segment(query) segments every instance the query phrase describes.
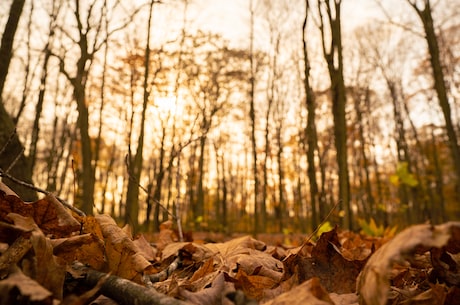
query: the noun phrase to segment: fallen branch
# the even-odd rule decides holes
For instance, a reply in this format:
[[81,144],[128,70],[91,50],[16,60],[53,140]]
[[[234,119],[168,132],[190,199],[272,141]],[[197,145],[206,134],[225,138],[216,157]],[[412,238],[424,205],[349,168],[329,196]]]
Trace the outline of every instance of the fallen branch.
[[182,264],[180,256],[178,256],[167,268],[160,272],[153,274],[144,276],[146,284],[149,284],[166,280],[172,273],[173,272],[178,269],[181,265]]
[[[105,281],[100,288],[100,292],[105,296],[108,297],[118,303],[124,305],[129,305],[133,304],[140,305],[191,305],[190,303],[179,300],[160,293],[153,289],[142,286],[131,281],[116,276],[110,275]],[[87,286],[91,287],[96,286],[100,279],[107,276],[107,274],[92,269],[83,265],[83,264],[76,262],[71,266],[74,270],[80,273],[84,273],[82,277],[77,279]]]

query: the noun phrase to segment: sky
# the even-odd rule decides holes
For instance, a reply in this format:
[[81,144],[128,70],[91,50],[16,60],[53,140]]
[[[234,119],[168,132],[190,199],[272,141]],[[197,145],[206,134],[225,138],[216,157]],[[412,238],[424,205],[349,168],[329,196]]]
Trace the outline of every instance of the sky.
[[[194,0],[190,10],[190,20],[194,20],[196,24],[203,28],[223,33],[230,41],[235,42],[241,41],[243,37],[247,37],[248,33],[249,19],[249,6],[250,0]],[[385,17],[375,0],[343,0],[342,5],[342,25],[345,30],[350,30],[369,21],[370,19],[379,20],[385,20]],[[383,4],[390,12],[399,13],[405,4],[403,0],[383,0]],[[303,1],[291,1],[300,3],[298,10],[299,16],[303,16],[304,8]],[[299,17],[299,28],[303,19]]]

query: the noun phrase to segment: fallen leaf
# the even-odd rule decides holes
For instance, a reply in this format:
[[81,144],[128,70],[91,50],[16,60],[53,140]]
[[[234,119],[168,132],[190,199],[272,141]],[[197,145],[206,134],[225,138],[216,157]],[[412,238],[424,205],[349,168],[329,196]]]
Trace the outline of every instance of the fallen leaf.
[[297,268],[297,272],[300,283],[315,277],[319,279],[322,285],[330,292],[335,292],[339,294],[350,293],[355,292],[356,286],[356,279],[365,264],[366,260],[349,260],[343,257],[340,251],[341,246],[339,240],[336,228],[328,232],[322,233],[317,243],[313,248],[311,253],[311,257],[297,257],[297,259],[290,260],[285,262],[295,266],[288,266],[289,271]]
[[457,232],[460,227],[460,222],[450,222],[436,227],[428,224],[416,225],[409,227],[398,234],[391,240],[385,244],[372,255],[363,269],[357,281],[357,286],[360,297],[360,304],[377,305],[383,305],[387,303],[389,288],[390,290],[390,276],[394,264],[406,264],[414,257],[416,253],[423,253],[432,248],[441,248],[447,245],[452,236],[452,232]]
[[279,283],[283,277],[284,273],[284,266],[280,261],[272,257],[270,254],[252,249],[239,249],[233,253],[229,253],[226,257],[223,257],[225,266],[231,270],[230,275],[232,275],[233,271],[243,269],[248,275],[259,275],[267,277],[273,281]]
[[318,278],[312,278],[307,281],[287,292],[280,295],[264,304],[265,305],[288,305],[297,304],[320,305],[334,305],[326,290],[322,287]]
[[193,282],[201,278],[202,278],[208,274],[214,272],[214,259],[212,258],[210,258],[206,260],[205,261],[201,267],[196,271],[195,272],[191,278],[190,281]]
[[211,285],[211,287],[203,289],[197,292],[191,292],[187,290],[179,288],[180,295],[188,301],[194,304],[199,305],[218,305],[222,304],[222,300],[225,296],[225,278],[223,273],[219,273],[214,279]]
[[153,267],[150,262],[143,257],[140,250],[134,243],[130,237],[118,227],[115,221],[109,215],[97,215],[96,218],[99,224],[104,237],[106,254],[109,270],[113,271],[113,274],[123,278],[131,280],[137,283],[143,283],[142,279],[143,273],[151,271]]
[[31,304],[52,305],[52,293],[37,282],[29,277],[23,274],[21,270],[15,266],[13,266],[8,277],[4,280],[0,281],[0,304],[16,304],[18,300],[21,300],[22,304]]
[[30,238],[35,255],[35,266],[34,279],[47,289],[52,292],[55,299],[62,300],[63,296],[63,287],[65,275],[65,269],[58,263],[53,255],[53,248],[49,239],[45,237],[43,233],[39,230],[34,230]]
[[93,234],[89,233],[88,234],[78,235],[63,239],[52,240],[54,254],[64,260],[69,264],[75,261],[78,261],[91,267],[96,270],[104,270],[106,265],[105,250],[103,241]]
[[154,260],[156,256],[156,252],[152,246],[150,244],[145,238],[144,235],[141,234],[138,238],[134,240],[134,244],[136,245],[141,253],[147,260],[152,261]]
[[233,239],[224,243],[209,243],[204,245],[214,253],[219,253],[224,256],[232,252],[238,251],[240,249],[253,249],[263,251],[266,249],[266,244],[249,236],[245,236]]
[[279,282],[274,280],[269,277],[258,275],[249,275],[242,269],[238,269],[238,271],[234,278],[238,281],[234,284],[236,289],[240,289],[249,297],[257,300],[261,300],[265,295],[265,291],[274,288]]
[[80,223],[62,206],[54,196],[48,195],[38,201],[31,203],[26,203],[18,197],[14,195],[8,195],[3,191],[0,190],[0,221],[4,221],[8,222],[7,214],[12,213],[20,214],[25,217],[31,217],[40,228],[45,235],[51,235],[55,238],[69,236],[72,232],[79,231],[81,227]]

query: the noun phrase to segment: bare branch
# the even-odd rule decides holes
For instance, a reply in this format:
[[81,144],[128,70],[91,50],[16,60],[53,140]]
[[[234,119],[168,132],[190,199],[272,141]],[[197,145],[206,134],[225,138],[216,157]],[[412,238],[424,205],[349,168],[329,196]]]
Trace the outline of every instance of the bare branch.
[[69,209],[81,216],[86,216],[86,214],[82,211],[75,207],[71,205],[65,200],[57,196],[50,192],[35,186],[29,183],[23,181],[11,175],[4,171],[0,167],[0,177],[4,177],[9,179],[17,184],[21,185],[37,192],[42,193],[46,195],[53,196],[64,206]]

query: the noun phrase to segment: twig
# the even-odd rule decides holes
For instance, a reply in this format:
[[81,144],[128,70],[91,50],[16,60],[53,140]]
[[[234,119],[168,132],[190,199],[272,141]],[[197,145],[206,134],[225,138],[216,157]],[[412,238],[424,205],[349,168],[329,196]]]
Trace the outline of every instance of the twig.
[[81,216],[87,216],[84,212],[73,206],[68,203],[63,199],[55,195],[50,192],[35,186],[29,183],[23,181],[5,172],[0,168],[0,177],[5,177],[18,184],[33,190],[37,192],[42,193],[46,195],[51,195],[55,197],[59,202],[67,208],[73,211]]
[[182,226],[180,219],[181,219],[180,214],[180,157],[182,149],[182,145],[180,143],[179,149],[180,147],[177,157],[177,161],[176,182],[176,205],[175,203],[176,211],[177,223],[179,238],[180,242],[184,242]]
[[6,142],[0,150],[0,155],[2,155],[5,151],[8,146],[12,141],[14,137],[16,134],[16,129],[15,127],[13,131],[10,135]]
[[301,253],[301,252],[303,249],[313,237],[315,235],[316,235],[319,230],[324,224],[331,215],[332,213],[337,207],[341,201],[342,200],[340,200],[335,203],[335,204],[330,210],[328,214],[326,216],[321,222],[309,236],[305,240],[297,253]]
[[[158,292],[153,288],[144,287],[129,280],[118,277],[110,274],[102,285],[101,284],[100,292],[104,295],[114,300],[119,304],[126,305],[134,304],[141,305],[161,304],[164,305],[190,305],[189,302],[182,301]],[[77,262],[72,265],[72,269],[84,273],[81,278],[77,279],[87,286],[93,287],[98,283],[100,279],[107,276],[107,274],[92,269],[84,266],[83,264]]]
[[22,148],[20,152],[16,155],[15,159],[13,160],[9,166],[5,171],[7,173],[12,169],[19,159],[23,153],[24,152],[24,148]]
[[179,255],[167,268],[160,272],[153,274],[148,275],[144,275],[144,282],[148,285],[152,285],[152,283],[164,281],[176,270],[181,266],[182,262],[182,261]]

